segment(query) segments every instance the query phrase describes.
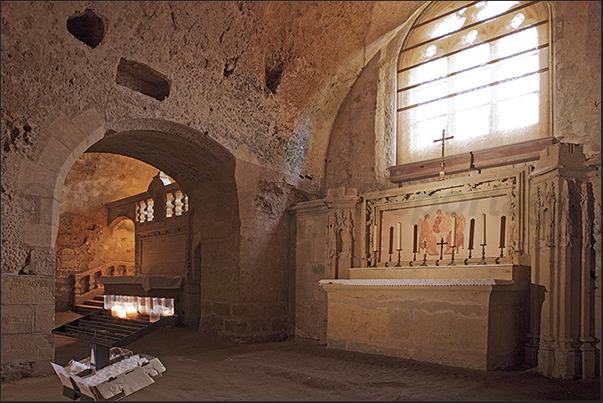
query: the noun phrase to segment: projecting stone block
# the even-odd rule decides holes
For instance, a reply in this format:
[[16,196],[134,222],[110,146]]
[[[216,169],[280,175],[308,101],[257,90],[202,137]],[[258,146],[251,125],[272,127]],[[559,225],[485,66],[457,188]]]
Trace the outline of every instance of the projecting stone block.
[[54,304],[54,278],[29,275],[4,275],[2,278],[2,291],[1,300],[3,309],[8,305],[37,304]]
[[3,306],[1,312],[1,325],[3,338],[5,334],[32,333],[34,320],[33,319],[34,311],[31,305],[16,305],[14,306]]

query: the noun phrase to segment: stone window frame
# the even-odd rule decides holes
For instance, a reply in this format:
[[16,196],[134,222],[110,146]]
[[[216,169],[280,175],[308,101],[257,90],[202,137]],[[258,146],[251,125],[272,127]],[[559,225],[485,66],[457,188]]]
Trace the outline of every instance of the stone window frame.
[[[437,176],[440,170],[440,146],[435,144],[427,152],[419,153],[409,147],[410,129],[408,125],[408,115],[403,114],[410,109],[416,109],[416,105],[404,104],[404,97],[421,82],[409,83],[408,74],[410,70],[439,58],[450,57],[483,44],[507,38],[522,30],[537,29],[541,42],[532,51],[539,59],[539,66],[534,75],[539,77],[539,121],[528,130],[514,130],[511,136],[488,132],[482,139],[474,138],[464,144],[457,140],[457,144],[446,142],[446,172],[453,173],[536,160],[541,150],[555,142],[552,136],[552,106],[551,102],[552,74],[549,70],[552,54],[552,36],[550,30],[551,17],[548,2],[517,2],[506,11],[478,21],[470,19],[477,14],[475,7],[486,2],[450,2],[430,2],[414,20],[401,46],[396,73],[396,117],[396,165],[389,168],[391,182],[398,183],[411,180]],[[445,32],[434,38],[428,36],[446,17],[464,14],[468,17],[461,27],[450,32]],[[471,44],[458,45],[469,32],[491,27],[486,36],[481,35]],[[449,49],[440,50],[430,58],[425,55],[427,47],[442,43]],[[521,12],[526,19],[517,27],[507,28],[511,20]],[[459,94],[447,93],[441,101],[448,103]],[[460,75],[457,71],[437,80],[446,81]],[[433,140],[441,136],[443,128],[433,132]],[[501,61],[491,56],[489,63],[497,66]],[[500,86],[499,82],[488,82],[484,88]],[[466,11],[473,6],[471,12]]]

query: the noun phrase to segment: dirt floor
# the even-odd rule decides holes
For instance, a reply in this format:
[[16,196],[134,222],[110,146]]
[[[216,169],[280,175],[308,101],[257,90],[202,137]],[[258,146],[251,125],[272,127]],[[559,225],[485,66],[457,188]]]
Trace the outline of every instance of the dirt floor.
[[[158,330],[125,347],[136,353],[142,353],[158,357],[167,369],[153,384],[124,398],[123,401],[237,401],[241,400],[282,401],[364,401],[387,400],[444,401],[600,401],[601,381],[594,382],[551,380],[531,371],[484,372],[417,362],[395,358],[328,349],[313,342],[297,341],[249,345],[233,345],[200,336],[196,331],[180,327],[166,327]],[[1,401],[70,401],[62,392],[62,385],[55,374],[46,377],[21,379],[16,381],[1,381]],[[70,359],[82,359],[90,355],[90,343],[56,335],[56,363],[66,365]],[[72,313],[58,313],[57,326],[80,316]]]

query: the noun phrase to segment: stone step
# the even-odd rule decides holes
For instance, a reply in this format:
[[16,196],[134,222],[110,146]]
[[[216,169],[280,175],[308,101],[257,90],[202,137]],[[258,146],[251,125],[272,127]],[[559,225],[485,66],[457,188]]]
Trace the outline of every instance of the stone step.
[[80,304],[75,304],[73,311],[77,313],[84,314],[88,314],[99,310],[104,308],[104,300],[103,295],[96,295],[91,299],[87,300]]
[[91,306],[94,306],[102,308],[104,305],[104,301],[101,299],[100,301],[95,299],[93,300],[86,300],[83,304]]
[[101,304],[101,306],[89,305],[85,303],[83,304],[76,304],[73,309],[73,312],[84,315],[95,312],[103,308]]

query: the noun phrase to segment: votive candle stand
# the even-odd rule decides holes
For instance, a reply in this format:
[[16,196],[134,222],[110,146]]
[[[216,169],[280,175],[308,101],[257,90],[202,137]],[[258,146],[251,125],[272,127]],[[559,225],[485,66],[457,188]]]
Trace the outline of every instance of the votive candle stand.
[[103,308],[111,311],[111,316],[122,318],[135,319],[140,315],[148,315],[151,322],[155,322],[161,318],[159,317],[174,316],[174,298],[149,297],[133,296],[109,295],[104,295],[104,301]]

